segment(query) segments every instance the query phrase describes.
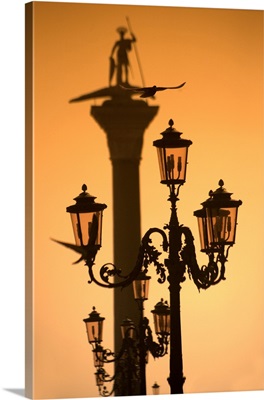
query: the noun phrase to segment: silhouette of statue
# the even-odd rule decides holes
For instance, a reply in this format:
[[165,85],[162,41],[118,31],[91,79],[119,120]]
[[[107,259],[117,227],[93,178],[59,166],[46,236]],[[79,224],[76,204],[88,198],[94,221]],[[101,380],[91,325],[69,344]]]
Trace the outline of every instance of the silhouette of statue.
[[[131,32],[131,39],[126,38],[124,37],[127,30],[125,27],[120,27],[116,30],[120,35],[120,40],[116,41],[112,49],[110,57],[110,67],[109,86],[111,86],[111,82],[116,69],[117,86],[123,83],[128,83],[128,73],[129,65],[128,52],[131,51],[133,42],[137,42],[135,37]],[[116,63],[113,57],[116,50]]]

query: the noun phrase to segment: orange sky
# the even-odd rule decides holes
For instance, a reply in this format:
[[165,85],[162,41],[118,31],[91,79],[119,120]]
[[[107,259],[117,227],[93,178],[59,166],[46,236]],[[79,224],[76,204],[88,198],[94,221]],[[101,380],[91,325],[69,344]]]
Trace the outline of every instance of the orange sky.
[[[69,242],[74,242],[69,215],[64,211],[86,182],[89,192],[108,205],[104,215],[103,246],[96,259],[96,266],[112,260],[112,174],[105,134],[90,116],[90,106],[101,101],[69,104],[71,98],[108,86],[108,61],[113,44],[119,38],[115,28],[125,24],[128,16],[137,39],[137,47],[146,85],[173,86],[187,81],[183,90],[162,92],[148,103],[160,106],[158,114],[145,133],[140,173],[142,233],[154,226],[162,228],[169,218],[168,189],[161,185],[155,151],[152,143],[168,125],[168,119],[173,118],[177,129],[183,132],[183,137],[192,140],[193,144],[190,149],[186,184],[181,188],[178,209],[179,222],[190,227],[195,237],[198,260],[201,265],[207,262],[206,256],[199,252],[199,239],[196,221],[192,214],[207,197],[210,189],[216,189],[221,178],[235,199],[241,199],[243,203],[239,210],[236,246],[230,250],[225,282],[199,293],[192,281],[187,280],[182,287],[182,328],[184,373],[187,379],[183,389],[188,393],[263,389],[263,314],[263,191],[263,11],[224,10],[160,7],[97,5],[68,3],[36,2],[35,6],[34,43],[34,315],[34,340],[35,396],[40,398],[59,397],[97,397],[91,349],[87,341],[83,320],[94,306],[105,317],[104,346],[112,349],[112,292],[87,283],[88,277],[86,268],[79,263],[76,267],[71,265],[77,258],[74,253],[51,242],[50,237]],[[147,368],[147,385],[149,395],[154,381],[158,381],[162,394],[170,393],[167,382],[169,357],[150,362]],[[147,314],[161,298],[168,299],[167,285],[159,285],[151,279],[150,299],[146,305]],[[135,52],[131,52],[133,71],[132,85],[142,85]]]

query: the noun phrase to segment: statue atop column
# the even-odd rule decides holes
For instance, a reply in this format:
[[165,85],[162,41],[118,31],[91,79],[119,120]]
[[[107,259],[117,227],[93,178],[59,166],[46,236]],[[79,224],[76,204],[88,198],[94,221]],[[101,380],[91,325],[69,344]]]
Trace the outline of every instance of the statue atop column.
[[[120,40],[116,41],[112,49],[110,57],[110,69],[109,82],[109,86],[111,86],[111,82],[114,75],[116,72],[116,84],[119,85],[124,83],[128,84],[128,80],[129,62],[128,53],[132,48],[132,43],[136,42],[136,39],[133,33],[131,31],[131,38],[125,38],[125,35],[128,29],[124,27],[120,27],[116,30],[120,35]],[[116,55],[116,59],[114,59],[114,52]]]
[[[84,94],[70,100],[69,103],[84,101],[91,99],[102,98],[107,98],[116,99],[124,101],[129,101],[136,92],[127,90],[123,90],[121,86],[132,87],[129,83],[129,74],[132,72],[128,54],[132,49],[132,45],[133,45],[140,72],[141,78],[143,84],[143,76],[135,43],[137,40],[135,36],[132,32],[128,18],[127,17],[128,28],[122,26],[116,29],[120,36],[119,40],[116,41],[113,46],[110,55],[110,69],[108,78],[109,78],[108,86],[102,88],[89,93]],[[129,32],[129,36],[125,37],[127,32]],[[138,86],[133,86],[133,88],[138,88]],[[113,83],[114,78],[115,82]]]

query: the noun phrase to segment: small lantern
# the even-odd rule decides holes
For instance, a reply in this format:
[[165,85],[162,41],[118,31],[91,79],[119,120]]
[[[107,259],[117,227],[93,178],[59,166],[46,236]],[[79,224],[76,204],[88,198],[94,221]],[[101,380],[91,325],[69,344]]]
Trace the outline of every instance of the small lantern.
[[94,366],[97,368],[103,367],[104,363],[104,350],[102,346],[96,343],[96,345],[94,349],[93,350],[94,362]]
[[136,334],[135,326],[132,320],[128,318],[127,318],[122,322],[121,327],[121,331],[122,339],[128,338],[135,339],[135,332]]
[[187,160],[188,150],[189,146],[193,143],[189,140],[180,138],[182,133],[177,131],[173,126],[174,122],[171,118],[169,121],[169,128],[160,134],[164,137],[154,141],[153,144],[157,149],[158,158],[160,170],[161,178],[161,183],[169,185],[176,184],[184,184],[186,177]]
[[154,310],[150,311],[153,313],[154,317],[154,323],[155,331],[157,335],[169,335],[170,333],[170,308],[167,303],[167,302],[162,301],[164,300],[162,298],[161,301],[156,304],[154,308]]
[[74,234],[76,245],[81,246],[86,246],[88,245],[101,247],[102,219],[103,211],[107,206],[104,204],[97,203],[94,201],[96,197],[93,196],[86,192],[87,186],[84,184],[82,187],[83,192],[81,193],[75,198],[76,204],[70,206],[66,208],[66,211],[70,213],[71,217]]
[[102,340],[103,325],[104,317],[100,317],[100,315],[95,309],[95,307],[93,307],[93,311],[89,314],[89,317],[83,320],[85,322],[86,326],[88,340],[90,344],[94,343],[99,344]]
[[141,271],[133,282],[133,288],[135,301],[136,300],[144,301],[148,299],[149,285],[149,281],[151,277],[146,275],[145,272]]
[[96,382],[96,384],[98,387],[103,385],[104,383],[105,377],[109,376],[108,375],[103,368],[98,368],[98,369],[95,374]]
[[160,386],[156,383],[158,382],[155,382],[152,387],[153,393],[153,395],[159,395],[160,391]]
[[[210,249],[210,251],[219,251],[219,246],[227,245],[232,246],[235,242],[237,219],[238,207],[242,204],[242,200],[237,200],[231,199],[232,193],[227,192],[226,188],[223,188],[224,182],[220,180],[218,189],[214,191],[209,191],[210,198],[205,201],[202,204],[206,214],[203,218],[203,223],[199,226],[203,229],[199,231],[202,238],[202,247]],[[199,216],[196,211],[196,215],[198,219],[199,224]]]

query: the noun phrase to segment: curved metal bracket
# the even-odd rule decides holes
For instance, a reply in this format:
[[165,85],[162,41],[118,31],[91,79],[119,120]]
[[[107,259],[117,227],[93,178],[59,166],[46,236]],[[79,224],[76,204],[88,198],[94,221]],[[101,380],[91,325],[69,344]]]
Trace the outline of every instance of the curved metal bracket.
[[160,358],[164,356],[168,353],[168,349],[169,341],[168,339],[169,335],[167,334],[162,335],[158,335],[158,339],[159,343],[156,343],[153,339],[152,331],[148,324],[148,322],[147,318],[143,318],[146,320],[145,323],[145,335],[146,349],[150,351],[150,352],[154,358]]
[[[162,284],[166,278],[164,265],[158,261],[158,259],[161,253],[155,247],[151,245],[152,241],[150,236],[155,233],[159,233],[162,237],[162,247],[163,251],[168,251],[168,242],[167,237],[164,231],[158,228],[150,228],[145,234],[142,239],[140,245],[136,263],[131,273],[126,276],[122,275],[122,270],[111,263],[107,263],[103,265],[100,269],[99,273],[101,281],[96,278],[93,269],[94,263],[85,262],[88,267],[88,273],[90,277],[89,283],[95,282],[98,286],[110,288],[125,287],[132,283],[136,278],[143,267],[146,273],[151,262],[155,265],[157,274],[161,275],[158,281]],[[110,282],[110,277],[116,277],[122,279],[120,282]]]
[[[149,237],[154,233],[159,233],[162,237],[162,247],[163,251],[167,251],[169,246],[167,237],[164,231],[158,228],[150,228],[145,234],[141,240],[141,242],[135,266],[129,275],[124,276],[121,269],[116,267],[113,263],[105,263],[100,269],[99,274],[101,281],[96,278],[94,272],[95,258],[100,246],[94,246],[90,245],[84,246],[76,246],[76,245],[52,239],[54,241],[82,255],[74,264],[76,264],[83,260],[88,268],[88,273],[90,278],[88,282],[89,283],[95,282],[98,286],[109,288],[125,287],[133,282],[143,267],[145,272],[147,272],[148,266],[152,263],[156,266],[156,270],[160,277],[158,281],[162,284],[165,280],[165,269],[163,264],[158,261],[158,257],[162,253],[157,251],[155,247],[151,245],[152,240]],[[110,278],[114,277],[120,278],[121,282],[110,282]]]
[[190,229],[188,227],[180,226],[181,232],[185,237],[185,244],[180,253],[183,261],[188,268],[189,277],[192,278],[198,289],[206,289],[212,285],[216,285],[218,283],[222,280],[225,280],[225,264],[227,261],[227,256],[229,248],[228,248],[225,256],[224,251],[224,246],[220,248],[216,256],[213,252],[208,253],[209,261],[207,265],[203,265],[200,269],[197,262],[194,244],[194,239]]

